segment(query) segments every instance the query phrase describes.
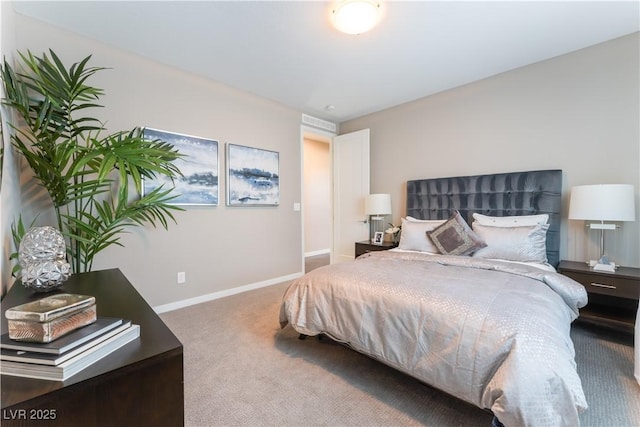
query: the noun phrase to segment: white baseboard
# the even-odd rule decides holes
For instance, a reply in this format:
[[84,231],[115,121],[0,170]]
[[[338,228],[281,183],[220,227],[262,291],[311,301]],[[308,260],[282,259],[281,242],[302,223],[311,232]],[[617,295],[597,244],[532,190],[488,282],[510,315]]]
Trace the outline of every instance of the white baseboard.
[[295,279],[302,276],[303,272],[297,272],[289,275],[263,281],[212,293],[200,296],[153,307],[154,311],[159,314],[201,303],[221,298],[256,289],[281,283],[287,281]]
[[304,257],[307,257],[319,255],[328,254],[330,253],[330,249],[323,249],[321,250],[313,251],[304,253]]

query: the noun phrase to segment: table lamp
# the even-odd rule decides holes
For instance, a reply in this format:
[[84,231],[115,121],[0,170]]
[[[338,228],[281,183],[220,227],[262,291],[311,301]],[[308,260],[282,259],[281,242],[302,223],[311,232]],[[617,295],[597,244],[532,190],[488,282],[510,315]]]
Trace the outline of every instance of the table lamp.
[[369,194],[365,200],[365,213],[369,216],[370,232],[370,241],[373,242],[375,232],[382,232],[385,224],[380,224],[384,219],[383,215],[387,215],[391,214],[391,198],[389,194]]
[[600,185],[588,185],[576,186],[571,189],[569,219],[576,220],[597,221],[586,225],[588,228],[600,230],[600,259],[596,262],[591,261],[589,265],[593,265],[594,270],[615,271],[615,264],[611,263],[605,254],[604,241],[604,230],[614,230],[619,226],[611,223],[605,223],[605,221],[635,221],[634,190],[633,184],[602,184]]

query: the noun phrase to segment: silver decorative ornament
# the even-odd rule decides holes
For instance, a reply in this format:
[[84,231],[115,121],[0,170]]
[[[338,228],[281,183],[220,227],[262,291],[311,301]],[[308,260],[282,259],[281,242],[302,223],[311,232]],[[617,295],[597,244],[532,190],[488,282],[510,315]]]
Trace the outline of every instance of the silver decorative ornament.
[[22,268],[22,281],[23,285],[38,292],[45,292],[50,291],[62,285],[70,276],[70,265],[65,261],[66,247],[64,239],[60,231],[53,227],[45,226],[31,228],[22,238],[19,249],[19,262]]

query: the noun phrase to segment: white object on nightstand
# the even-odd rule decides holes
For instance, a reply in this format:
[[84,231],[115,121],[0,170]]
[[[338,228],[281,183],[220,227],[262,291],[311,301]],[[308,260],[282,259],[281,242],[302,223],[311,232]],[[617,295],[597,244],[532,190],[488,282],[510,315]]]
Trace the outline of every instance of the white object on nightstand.
[[598,271],[615,272],[615,264],[613,263],[607,264],[595,263],[593,266],[593,271]]

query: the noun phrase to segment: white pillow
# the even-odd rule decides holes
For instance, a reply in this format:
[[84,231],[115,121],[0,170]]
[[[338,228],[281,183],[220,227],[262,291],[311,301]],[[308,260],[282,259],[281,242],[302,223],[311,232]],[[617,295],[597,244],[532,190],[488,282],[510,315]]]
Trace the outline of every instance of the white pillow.
[[427,232],[433,230],[446,221],[447,220],[418,220],[414,218],[408,217],[402,219],[402,226],[400,239],[398,249],[435,253],[435,255],[439,253],[438,249],[427,235]]
[[549,214],[528,215],[518,216],[504,216],[500,217],[483,215],[478,213],[473,213],[473,217],[480,225],[496,227],[512,227],[533,226],[539,224],[548,224]]
[[435,224],[437,223],[440,224],[447,220],[424,220],[415,218],[410,216],[406,216],[405,218],[407,221],[416,222],[428,223]]
[[472,257],[491,259],[502,259],[510,261],[543,263],[547,263],[546,246],[546,235],[549,225],[547,224],[539,224],[531,226],[515,227],[498,227],[484,226],[475,221],[473,221],[473,231],[486,242],[487,246],[473,253]]

